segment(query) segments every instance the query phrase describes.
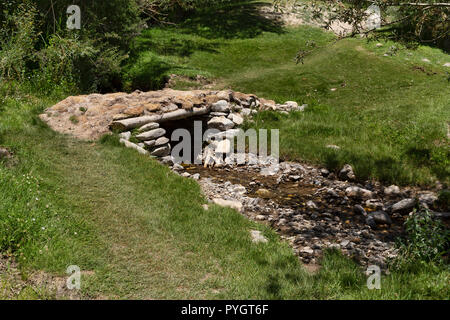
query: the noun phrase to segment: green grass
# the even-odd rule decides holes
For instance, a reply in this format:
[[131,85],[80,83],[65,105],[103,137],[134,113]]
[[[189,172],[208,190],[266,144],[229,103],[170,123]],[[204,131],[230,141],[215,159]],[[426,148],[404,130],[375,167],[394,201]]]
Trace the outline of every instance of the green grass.
[[[42,110],[70,94],[56,88],[52,95],[34,94],[33,88],[1,84],[0,89],[0,144],[13,152],[14,160],[0,163],[0,251],[13,254],[25,276],[41,269],[50,275],[64,277],[67,266],[75,264],[83,270],[81,296],[85,298],[188,299],[212,298],[219,299],[448,299],[450,274],[447,266],[429,264],[407,265],[382,277],[381,290],[368,291],[364,273],[355,263],[335,252],[326,252],[320,270],[316,275],[306,272],[288,246],[269,228],[249,221],[235,211],[215,206],[206,211],[201,206],[205,201],[195,181],[179,177],[155,161],[121,146],[113,135],[96,142],[79,141],[52,131],[36,117]],[[255,127],[281,128],[281,150],[284,157],[326,164],[332,168],[351,161],[360,176],[372,176],[401,183],[426,183],[437,177],[446,178],[448,159],[443,139],[450,111],[445,108],[449,93],[440,64],[448,58],[437,50],[422,48],[409,55],[402,51],[396,57],[382,57],[383,49],[359,40],[349,40],[318,50],[301,65],[293,63],[296,51],[313,38],[319,46],[332,40],[333,36],[313,28],[284,29],[254,14],[254,8],[235,6],[233,15],[226,9],[212,16],[208,9],[174,28],[152,28],[137,39],[129,70],[125,72],[130,85],[159,86],[161,80],[170,73],[192,76],[201,74],[215,80],[218,87],[228,87],[279,101],[294,100],[311,105],[308,111],[287,116],[266,112],[256,117]],[[1,277],[0,282],[0,298],[55,298],[50,294],[41,295],[31,284],[20,292],[10,293],[16,285],[14,278]],[[267,244],[252,244],[249,229],[260,229],[269,240]],[[438,74],[429,76],[421,71],[413,70],[413,64],[420,64]],[[343,148],[335,155],[322,147],[330,143],[337,144]],[[433,61],[431,65],[421,64],[421,55]],[[184,82],[179,88],[196,84]]]
[[[0,187],[1,221],[10,228],[6,233],[3,227],[0,236],[17,236],[1,243],[1,251],[10,250],[28,274],[38,269],[57,276],[64,276],[67,266],[74,264],[87,272],[82,278],[82,297],[89,298],[183,299],[208,298],[231,299],[368,299],[445,298],[448,294],[449,270],[429,267],[409,273],[402,272],[383,277],[382,290],[370,291],[365,286],[365,276],[356,264],[336,253],[326,253],[320,272],[313,276],[304,270],[288,246],[270,229],[249,221],[235,211],[215,206],[206,211],[200,206],[205,202],[195,181],[176,176],[169,169],[153,160],[121,146],[115,137],[107,137],[97,142],[84,142],[53,132],[35,117],[58,99],[16,94],[5,99],[0,117],[0,143],[14,151],[15,161],[12,165],[0,165],[2,180]],[[248,230],[257,228],[269,238],[269,244],[252,244]],[[33,288],[23,291],[25,298],[52,298],[52,296],[32,295]],[[5,286],[15,285],[4,281],[0,281]]]
[[[282,157],[325,165],[335,171],[347,162],[353,165],[359,178],[364,179],[374,178],[387,183],[432,185],[437,180],[449,184],[450,157],[447,137],[447,124],[450,118],[450,88],[443,64],[450,61],[450,56],[437,49],[422,47],[413,51],[394,44],[400,49],[395,56],[383,56],[394,43],[383,41],[383,47],[377,48],[374,43],[359,39],[349,39],[333,44],[333,35],[312,27],[263,31],[251,37],[243,31],[235,34],[211,32],[209,24],[198,18],[195,23],[181,23],[178,27],[154,28],[146,31],[136,40],[135,51],[145,57],[150,54],[164,62],[167,74],[174,73],[187,76],[203,75],[215,81],[217,87],[228,88],[275,100],[280,103],[290,100],[308,104],[309,108],[305,113],[288,116],[264,113],[256,117],[255,128],[280,128],[280,149]],[[298,50],[305,47],[308,40],[314,40],[318,48],[304,60],[304,64],[295,64],[294,59]],[[325,147],[330,143],[342,147],[338,153]],[[192,84],[179,82],[177,89],[191,88]],[[423,62],[422,58],[428,58],[432,63]],[[136,53],[134,59],[139,61],[140,55]]]

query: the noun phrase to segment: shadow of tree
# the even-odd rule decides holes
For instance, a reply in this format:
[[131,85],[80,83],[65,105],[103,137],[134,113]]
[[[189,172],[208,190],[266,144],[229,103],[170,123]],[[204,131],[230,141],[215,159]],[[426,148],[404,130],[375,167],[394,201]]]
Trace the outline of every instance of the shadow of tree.
[[[150,32],[144,32],[135,44],[139,52],[148,51],[152,51],[161,55],[172,55],[182,57],[188,57],[197,51],[203,51],[211,53],[217,53],[216,49],[220,44],[217,42],[199,38],[193,39],[180,38],[178,34],[175,32],[171,35],[170,33],[166,34],[162,37],[156,36]],[[169,31],[170,27],[165,30]]]
[[267,277],[263,287],[266,294],[269,299],[282,299],[284,295],[284,290],[288,287],[292,285],[296,286],[300,283],[305,280],[306,273],[302,270],[299,270],[297,258],[293,255],[288,255],[279,257],[273,260],[264,255],[255,254],[253,257],[254,261],[261,267],[267,267],[272,271]]
[[261,8],[270,4],[254,0],[229,0],[213,6],[203,7],[188,11],[178,10],[168,14],[168,21],[172,21],[175,25],[166,25],[162,27],[156,27],[147,29],[138,37],[134,41],[127,73],[129,80],[129,90],[140,89],[140,90],[159,89],[163,87],[169,70],[181,70],[186,69],[182,62],[171,58],[176,57],[186,58],[199,51],[211,53],[218,53],[219,48],[225,44],[224,40],[233,39],[246,39],[255,37],[264,32],[281,33],[285,32],[279,19],[267,17],[262,13]]
[[263,32],[283,33],[284,31],[282,24],[278,19],[265,17],[261,12],[261,8],[270,4],[257,1],[249,0],[245,1],[233,2],[211,7],[202,8],[181,17],[177,17],[179,28],[183,33],[194,34],[210,39],[217,39],[221,38],[228,39],[244,39],[256,37]]

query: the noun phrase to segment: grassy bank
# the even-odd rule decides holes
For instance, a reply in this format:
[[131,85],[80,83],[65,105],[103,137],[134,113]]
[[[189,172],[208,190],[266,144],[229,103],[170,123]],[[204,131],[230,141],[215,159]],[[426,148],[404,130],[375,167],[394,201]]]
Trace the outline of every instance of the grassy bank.
[[[366,278],[356,264],[336,253],[327,253],[318,274],[310,274],[302,267],[289,248],[272,230],[247,220],[235,211],[213,206],[207,212],[200,206],[205,202],[196,183],[191,180],[179,177],[157,162],[123,147],[112,137],[96,142],[84,142],[53,132],[35,117],[44,109],[61,97],[40,97],[18,92],[5,98],[0,116],[0,143],[14,152],[14,161],[0,165],[0,188],[2,252],[11,252],[19,262],[25,278],[37,270],[42,270],[51,275],[64,277],[68,265],[78,265],[83,272],[81,296],[87,298],[184,298],[270,299],[381,298],[446,298],[449,274],[448,270],[428,265],[418,269],[401,271],[382,278],[382,290],[369,291],[365,285]],[[268,244],[252,244],[249,234],[250,229],[260,229],[270,239]],[[25,291],[9,297],[48,298],[52,296]],[[15,285],[3,278],[0,282],[3,288]]]
[[[308,104],[307,112],[287,116],[271,113],[260,114],[251,126],[280,129],[281,155],[286,158],[324,164],[334,171],[346,163],[353,164],[360,179],[375,178],[387,183],[432,185],[436,179],[448,184],[450,163],[447,133],[447,124],[450,117],[450,88],[443,64],[450,61],[449,56],[437,49],[422,47],[416,50],[408,50],[397,44],[384,42],[382,47],[376,47],[376,43],[358,39],[350,39],[333,43],[333,35],[311,27],[284,29],[268,23],[266,29],[243,29],[233,32],[233,20],[229,21],[230,28],[225,31],[214,29],[210,22],[197,18],[174,27],[152,28],[136,40],[135,47],[137,66],[157,62],[165,67],[157,72],[162,76],[173,73],[188,76],[203,75],[213,81],[214,87],[229,88],[271,99],[281,103],[290,100]],[[314,41],[316,49],[298,66],[294,61],[298,49],[307,48],[308,41]],[[199,86],[194,81],[179,80],[175,88],[184,89]],[[330,144],[337,145],[342,148],[337,152],[325,147]]]

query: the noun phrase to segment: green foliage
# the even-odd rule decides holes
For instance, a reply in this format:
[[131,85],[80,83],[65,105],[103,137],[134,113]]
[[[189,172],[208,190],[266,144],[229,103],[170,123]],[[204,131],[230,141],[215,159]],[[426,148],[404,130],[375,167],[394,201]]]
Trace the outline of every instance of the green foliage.
[[[21,268],[31,272],[35,269],[63,274],[69,264],[77,264],[84,271],[82,289],[83,298],[104,298],[143,299],[148,297],[174,299],[246,299],[444,299],[448,297],[449,270],[425,263],[414,274],[408,270],[394,271],[381,279],[382,290],[368,290],[363,272],[357,264],[335,251],[325,251],[319,272],[312,274],[303,269],[287,244],[280,240],[273,230],[252,222],[233,210],[216,206],[203,210],[201,206],[205,202],[198,185],[194,181],[172,174],[168,168],[121,145],[116,135],[105,135],[99,143],[81,141],[56,133],[35,118],[44,109],[67,96],[68,92],[54,93],[37,97],[20,87],[5,89],[0,88],[0,92],[6,93],[0,114],[0,143],[13,151],[19,163],[10,169],[0,168],[0,236],[5,228],[12,226],[14,237],[6,237],[1,249],[8,248],[19,258]],[[249,234],[250,229],[260,229],[270,241],[262,246],[252,243]],[[273,116],[268,114],[265,119],[284,121],[292,116]],[[29,225],[27,219],[36,218],[36,225]],[[302,113],[294,113],[297,120],[303,117]]]
[[5,16],[0,29],[0,82],[3,79],[13,79],[24,80],[27,69],[27,64],[34,59],[34,46],[38,37],[38,33],[36,29],[36,21],[37,11],[29,2],[25,1],[19,5],[10,15]]
[[440,220],[433,218],[432,214],[427,211],[419,213],[415,212],[409,217],[405,223],[406,237],[404,240],[399,243],[399,251],[400,261],[406,261],[410,263],[421,262],[441,262],[444,254],[447,254],[450,247],[450,233]]
[[[121,89],[121,81],[122,63],[128,56],[126,52],[133,37],[138,33],[141,28],[138,7],[135,1],[127,0],[101,1],[82,2],[74,1],[25,1],[9,0],[1,14],[0,53],[0,77],[9,80],[16,79],[23,82],[26,74],[40,90],[52,90],[55,84],[64,84],[68,87],[75,87],[83,91],[110,91]],[[81,8],[82,29],[75,31],[66,31],[66,8],[72,4],[79,4]]]
[[[296,0],[296,2],[312,9],[314,15],[325,20],[325,24],[329,27],[335,21],[343,21],[351,25],[354,34],[363,33],[376,38],[382,36],[412,45],[417,45],[418,43],[430,45],[436,45],[446,50],[450,50],[449,34],[450,26],[450,5],[440,0],[416,1],[411,2],[400,0],[314,0],[306,1]],[[370,32],[364,26],[368,15],[367,8],[371,5],[377,5],[380,9],[382,18],[381,27]],[[279,6],[284,4],[287,0],[275,0],[276,4]],[[334,12],[330,15],[324,15],[324,12]]]
[[50,38],[48,45],[36,54],[38,62],[40,67],[37,76],[41,87],[51,89],[54,83],[67,83],[77,87],[82,91],[110,91],[120,86],[121,63],[128,57],[116,48],[98,44],[90,39],[82,40],[77,35],[73,36],[60,37],[57,33]]

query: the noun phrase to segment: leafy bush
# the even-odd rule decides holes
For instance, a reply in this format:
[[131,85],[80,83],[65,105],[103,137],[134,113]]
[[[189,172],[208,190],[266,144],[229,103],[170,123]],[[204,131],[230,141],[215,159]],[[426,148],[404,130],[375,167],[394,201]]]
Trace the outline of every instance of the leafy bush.
[[26,66],[33,58],[34,46],[37,40],[38,34],[35,26],[37,11],[33,6],[26,2],[18,6],[16,10],[10,15],[5,16],[2,25],[0,36],[0,79],[16,79],[23,80],[26,73]]
[[[127,52],[131,39],[139,32],[141,25],[137,3],[133,0],[93,1],[86,2],[76,1],[52,1],[48,0],[30,1],[7,0],[0,16],[0,73],[1,79],[24,81],[25,75],[32,76],[40,89],[51,89],[56,84],[65,84],[78,87],[83,91],[110,91],[121,89],[121,64],[127,57]],[[82,29],[78,30],[66,31],[66,8],[72,4],[78,4],[81,9]]]
[[61,37],[55,33],[51,38],[47,47],[41,50],[37,53],[40,69],[42,84],[50,86],[54,83],[60,83],[65,81],[70,84],[74,84],[83,91],[99,91],[112,90],[120,86],[114,84],[120,82],[121,64],[127,56],[114,47],[104,47],[89,39],[82,40],[76,35],[72,37]]
[[426,211],[419,213],[414,212],[405,222],[405,226],[407,235],[405,239],[399,243],[399,249],[400,257],[399,261],[412,263],[417,262],[441,262],[444,255],[449,248],[450,233],[439,219],[434,219],[431,213]]

